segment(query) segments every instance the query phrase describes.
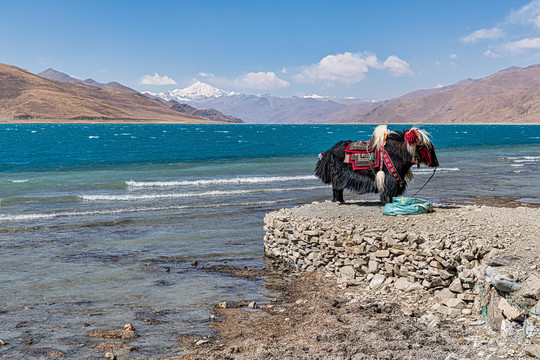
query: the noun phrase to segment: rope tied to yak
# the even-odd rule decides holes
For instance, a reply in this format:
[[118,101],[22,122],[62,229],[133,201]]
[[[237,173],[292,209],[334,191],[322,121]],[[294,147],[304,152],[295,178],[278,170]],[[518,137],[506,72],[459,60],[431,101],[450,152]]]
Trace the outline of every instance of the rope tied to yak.
[[435,174],[437,167],[435,167],[432,174],[422,187],[414,194],[411,196],[414,197],[429,183],[429,182],[433,177]]

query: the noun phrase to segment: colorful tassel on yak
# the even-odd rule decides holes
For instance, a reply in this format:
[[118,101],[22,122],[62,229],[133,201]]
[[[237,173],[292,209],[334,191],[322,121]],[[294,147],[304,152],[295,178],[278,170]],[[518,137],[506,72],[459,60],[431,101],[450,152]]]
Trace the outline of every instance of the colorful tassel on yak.
[[412,147],[417,145],[420,141],[420,139],[416,130],[415,129],[405,130],[405,134],[404,136],[406,144]]

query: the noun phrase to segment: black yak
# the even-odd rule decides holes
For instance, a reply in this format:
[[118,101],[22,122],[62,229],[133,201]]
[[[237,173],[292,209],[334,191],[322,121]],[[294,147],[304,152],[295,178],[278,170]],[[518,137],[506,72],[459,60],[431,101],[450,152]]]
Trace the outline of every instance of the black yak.
[[402,131],[389,131],[385,125],[380,125],[374,131],[373,136],[369,142],[363,142],[341,141],[326,152],[319,155],[319,160],[316,165],[315,173],[324,183],[333,185],[333,202],[344,203],[343,192],[345,188],[359,194],[372,193],[380,193],[381,202],[386,203],[391,202],[393,197],[399,196],[405,191],[407,184],[406,179],[413,180],[411,168],[415,163],[419,167],[421,163],[425,163],[428,167],[438,167],[439,165],[432,142],[429,138],[428,133],[415,127]]

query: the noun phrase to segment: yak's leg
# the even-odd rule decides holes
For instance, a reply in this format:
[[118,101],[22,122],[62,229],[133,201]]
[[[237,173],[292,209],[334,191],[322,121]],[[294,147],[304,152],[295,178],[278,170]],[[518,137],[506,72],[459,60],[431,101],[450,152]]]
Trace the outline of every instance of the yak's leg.
[[343,196],[343,189],[337,189],[333,187],[333,197],[332,201],[335,202],[339,203],[343,203],[345,202]]
[[392,198],[388,193],[387,195],[386,191],[382,191],[380,194],[380,199],[383,204],[389,203],[392,202]]

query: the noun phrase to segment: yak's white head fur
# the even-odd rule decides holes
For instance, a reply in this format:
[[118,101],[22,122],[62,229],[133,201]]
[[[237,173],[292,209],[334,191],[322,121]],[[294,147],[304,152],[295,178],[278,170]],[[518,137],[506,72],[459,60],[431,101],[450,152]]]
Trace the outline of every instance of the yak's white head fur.
[[410,154],[415,158],[419,157],[418,156],[418,151],[419,147],[426,147],[429,149],[433,147],[432,143],[429,137],[429,133],[427,131],[416,128],[418,127],[413,126],[409,131],[411,131],[415,132],[418,138],[418,143],[414,144],[410,144],[406,142],[407,149]]
[[385,140],[385,138],[391,131],[388,130],[386,125],[380,125],[375,128],[372,136],[373,142],[374,147],[379,148],[384,144]]

